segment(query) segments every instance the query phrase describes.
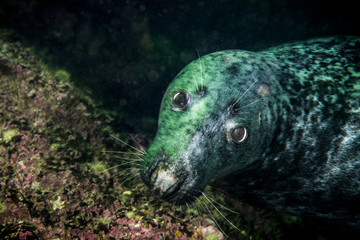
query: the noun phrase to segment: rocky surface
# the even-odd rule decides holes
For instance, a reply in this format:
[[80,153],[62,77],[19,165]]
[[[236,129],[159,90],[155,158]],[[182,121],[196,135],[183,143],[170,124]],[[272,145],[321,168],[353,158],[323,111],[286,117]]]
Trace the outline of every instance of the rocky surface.
[[[180,239],[213,239],[211,236],[221,239],[222,233],[205,217],[194,217],[179,209],[154,198],[140,182],[130,178],[125,187],[124,181],[135,169],[131,163],[117,160],[118,155],[108,152],[113,150],[127,152],[132,149],[110,136],[115,136],[127,142],[131,141],[125,130],[116,134],[110,126],[113,120],[110,114],[102,113],[85,95],[74,89],[68,81],[70,75],[61,69],[51,73],[27,50],[18,43],[9,43],[3,40],[5,32],[1,32],[0,49],[0,184],[0,239]],[[131,129],[124,119],[118,120],[124,128]],[[131,154],[120,154],[123,159]],[[139,132],[137,137],[141,140]]]

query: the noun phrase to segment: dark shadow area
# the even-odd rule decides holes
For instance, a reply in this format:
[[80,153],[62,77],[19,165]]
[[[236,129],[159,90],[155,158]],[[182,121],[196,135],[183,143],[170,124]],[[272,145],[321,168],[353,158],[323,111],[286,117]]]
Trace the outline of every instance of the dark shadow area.
[[156,118],[163,93],[169,83],[186,64],[197,58],[196,49],[202,54],[224,49],[238,49],[257,50],[285,42],[332,35],[360,35],[360,28],[356,20],[356,7],[348,1],[337,3],[323,0],[307,1],[292,1],[288,0],[262,1],[251,0],[243,1],[129,1],[119,1],[109,0],[105,1],[85,0],[79,1],[13,0],[0,2],[0,27],[12,29],[31,46],[35,47],[36,51],[48,65],[59,67],[71,73],[71,80],[81,87],[87,89],[107,109],[128,113],[133,116],[147,116]]

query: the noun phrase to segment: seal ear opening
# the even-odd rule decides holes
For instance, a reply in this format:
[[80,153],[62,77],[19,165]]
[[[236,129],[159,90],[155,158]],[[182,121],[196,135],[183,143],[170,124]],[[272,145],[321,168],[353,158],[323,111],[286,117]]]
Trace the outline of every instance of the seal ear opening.
[[269,85],[265,83],[261,83],[261,85],[260,83],[256,91],[257,95],[261,97],[266,97],[270,95],[271,91],[271,89]]

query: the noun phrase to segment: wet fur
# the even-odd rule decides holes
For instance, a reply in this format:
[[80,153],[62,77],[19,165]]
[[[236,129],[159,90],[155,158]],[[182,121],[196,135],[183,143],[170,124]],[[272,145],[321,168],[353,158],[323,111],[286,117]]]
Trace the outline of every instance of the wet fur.
[[[142,180],[153,190],[167,200],[178,203],[182,203],[194,200],[209,182],[218,178],[217,185],[226,193],[236,198],[261,207],[288,213],[336,221],[360,229],[360,38],[345,37],[321,39],[291,44],[287,44],[256,53],[234,50],[218,52],[205,56],[185,68],[173,81],[165,94],[160,112],[159,129],[155,140],[143,162]],[[249,139],[243,144],[235,146],[228,141],[225,133],[238,124],[246,125],[250,131]],[[171,104],[171,97],[175,91],[184,90],[189,92],[193,101],[187,110],[175,111]],[[258,95],[259,83],[270,87],[272,93],[264,97]],[[202,110],[193,114],[194,109]],[[201,81],[201,86],[195,85]]]

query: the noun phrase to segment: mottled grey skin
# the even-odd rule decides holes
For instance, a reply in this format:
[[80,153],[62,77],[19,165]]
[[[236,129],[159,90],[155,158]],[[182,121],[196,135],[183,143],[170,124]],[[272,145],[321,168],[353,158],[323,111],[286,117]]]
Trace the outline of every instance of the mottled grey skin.
[[[160,112],[158,133],[144,160],[142,175],[144,182],[159,195],[172,202],[181,203],[194,200],[211,180],[215,180],[220,189],[238,199],[264,208],[293,214],[327,219],[343,223],[360,229],[360,38],[344,37],[320,39],[283,45],[256,53],[237,50],[232,50],[217,52],[204,56],[185,67],[170,85],[164,96]],[[246,140],[240,143],[234,143],[231,133],[239,126],[245,127],[248,134]],[[182,110],[172,100],[178,92],[186,92],[190,99]]]

